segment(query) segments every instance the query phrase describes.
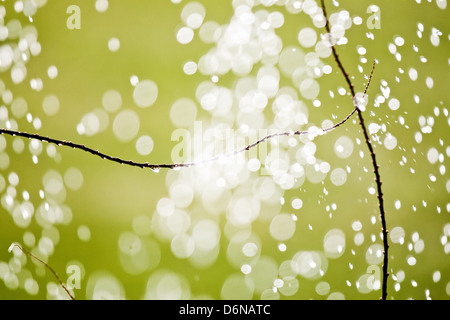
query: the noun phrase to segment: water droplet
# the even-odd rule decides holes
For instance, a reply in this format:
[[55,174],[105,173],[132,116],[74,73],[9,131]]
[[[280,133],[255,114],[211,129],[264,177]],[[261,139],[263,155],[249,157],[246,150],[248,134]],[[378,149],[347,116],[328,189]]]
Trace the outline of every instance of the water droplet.
[[272,220],[270,224],[269,230],[272,237],[276,240],[281,241],[285,241],[291,238],[295,232],[296,226],[295,222],[292,218],[291,215],[283,213],[284,214],[279,214],[275,216]]
[[155,82],[151,80],[143,80],[138,83],[134,88],[133,97],[134,101],[138,107],[145,108],[153,105],[157,98],[158,94],[158,88]]
[[60,104],[59,100],[57,96],[53,94],[50,94],[46,95],[42,103],[42,107],[44,111],[47,115],[52,116],[56,114],[59,110],[60,106]]
[[397,111],[400,106],[400,102],[399,100],[395,98],[391,98],[388,103],[389,108],[394,111],[395,111],[396,109]]
[[194,29],[198,29],[202,24],[205,16],[205,9],[203,5],[201,3],[197,2],[191,2],[187,4],[186,4],[182,10],[181,14],[181,18],[184,23],[190,28]]
[[327,257],[332,258],[337,258],[344,254],[346,243],[345,239],[345,235],[343,231],[339,229],[331,229],[331,230],[327,232],[323,240],[323,244],[325,253]]
[[88,226],[84,225],[80,225],[77,230],[77,234],[80,240],[84,242],[88,242],[90,240],[91,236],[91,231]]
[[130,141],[135,138],[139,130],[140,124],[140,119],[137,113],[132,110],[128,109],[119,112],[115,117],[113,124],[113,132],[115,136],[118,140],[122,142],[126,142]]
[[301,29],[298,35],[298,40],[300,44],[301,45],[305,48],[309,48],[315,45],[317,40],[317,36],[316,31],[312,28],[307,27],[302,29]]
[[102,13],[106,11],[108,9],[109,5],[109,4],[108,0],[96,0],[95,4],[95,8],[98,12]]
[[173,124],[178,127],[187,127],[191,126],[194,122],[197,114],[197,107],[196,103],[192,100],[188,98],[180,98],[174,102],[170,110],[170,119]]
[[178,42],[182,44],[186,44],[190,43],[193,40],[194,36],[194,30],[188,27],[184,26],[177,31],[176,38]]
[[122,97],[120,93],[116,90],[111,89],[105,92],[102,97],[102,105],[105,109],[107,111],[112,113],[118,111],[122,105]]
[[338,157],[343,158],[347,158],[352,154],[353,150],[353,142],[349,137],[345,136],[340,136],[336,141],[334,147],[335,152]]
[[185,74],[190,75],[195,74],[197,70],[197,64],[193,61],[189,61],[185,63],[183,67],[183,70]]
[[153,139],[149,136],[147,135],[143,135],[139,137],[136,142],[136,149],[139,154],[144,156],[148,155],[152,152],[154,145]]
[[120,46],[120,40],[118,38],[114,37],[108,40],[108,47],[111,52],[115,52],[119,50]]
[[337,186],[341,186],[341,185],[345,184],[345,183],[347,179],[347,174],[345,170],[341,168],[337,168],[333,170],[330,175],[330,179],[333,184]]
[[47,69],[48,78],[49,77],[50,79],[54,79],[56,78],[58,74],[58,70],[56,66],[52,65]]

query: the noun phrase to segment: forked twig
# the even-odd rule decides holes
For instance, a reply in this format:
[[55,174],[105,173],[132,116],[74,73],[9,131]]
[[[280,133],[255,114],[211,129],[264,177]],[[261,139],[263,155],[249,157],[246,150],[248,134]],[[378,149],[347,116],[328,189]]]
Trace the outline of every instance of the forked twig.
[[61,286],[67,293],[72,300],[75,300],[75,298],[68,289],[62,281],[56,271],[49,265],[45,262],[34,255],[23,247],[20,243],[16,242],[12,243],[8,250],[10,252],[12,251],[14,247],[18,247],[22,252],[31,258],[37,261],[46,267],[55,277]]
[[[381,179],[375,153],[367,130],[365,124],[363,114],[357,103],[354,87],[347,72],[345,70],[340,60],[335,47],[330,40],[332,51],[334,58],[346,81],[350,90],[355,108],[357,111],[361,127],[364,135],[365,141],[370,153],[375,176],[375,180],[377,187],[377,196],[379,203],[380,216],[382,227],[383,242],[384,252],[383,271],[382,294],[381,300],[386,300],[387,294],[387,279],[389,275],[388,268],[388,251],[389,247],[388,242],[388,231],[386,225],[386,221],[383,196],[381,185],[382,185]],[[330,38],[331,38],[330,28],[325,6],[324,0],[321,0],[322,9],[326,22],[325,27]],[[373,67],[372,69],[371,77],[373,72]],[[367,86],[366,89],[364,93],[367,91]]]

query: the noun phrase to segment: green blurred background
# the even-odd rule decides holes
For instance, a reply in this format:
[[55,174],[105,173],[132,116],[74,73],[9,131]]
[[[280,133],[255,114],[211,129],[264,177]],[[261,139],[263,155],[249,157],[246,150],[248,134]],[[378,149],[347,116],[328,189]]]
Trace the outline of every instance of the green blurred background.
[[[185,46],[176,41],[176,30],[182,23],[180,15],[188,0],[177,4],[167,0],[147,1],[110,1],[106,11],[98,12],[93,1],[77,1],[81,14],[81,29],[69,30],[65,24],[70,15],[65,11],[74,2],[50,0],[35,13],[32,24],[23,13],[14,11],[15,1],[8,0],[1,4],[5,9],[4,24],[13,18],[35,26],[42,50],[26,64],[27,74],[25,81],[14,85],[8,70],[0,74],[4,87],[27,101],[29,112],[43,121],[38,131],[24,117],[17,120],[19,130],[84,144],[107,154],[139,162],[162,163],[171,162],[171,150],[177,144],[169,139],[176,128],[170,121],[170,108],[176,99],[186,97],[195,100],[196,87],[210,77],[201,74],[185,75],[183,65],[190,60],[196,61],[213,46],[199,40],[196,32],[193,41]],[[400,227],[405,231],[404,244],[390,243],[388,299],[448,299],[450,292],[450,261],[447,240],[450,236],[448,157],[449,118],[448,113],[449,56],[448,9],[440,9],[435,1],[384,1],[339,1],[339,9],[326,0],[329,14],[344,8],[364,22],[345,31],[348,44],[337,47],[342,62],[350,75],[357,91],[363,91],[373,60],[378,61],[369,91],[369,102],[365,114],[367,124],[374,122],[387,127],[378,133],[381,143],[389,132],[398,139],[393,151],[374,141],[382,178],[388,228]],[[64,147],[56,147],[57,157],[47,157],[45,143],[38,164],[34,164],[26,140],[23,153],[13,152],[12,137],[5,136],[9,165],[4,165],[1,172],[5,180],[2,195],[7,192],[9,174],[14,171],[18,175],[17,198],[26,190],[36,210],[39,205],[43,177],[50,169],[63,174],[73,166],[83,173],[83,186],[77,191],[68,190],[63,202],[71,210],[71,222],[47,230],[34,221],[25,229],[17,226],[8,210],[0,207],[0,261],[18,274],[18,282],[0,281],[0,299],[51,299],[56,297],[48,293],[56,281],[47,270],[29,260],[18,266],[8,248],[15,241],[24,243],[24,234],[33,234],[37,242],[43,234],[53,234],[54,250],[47,262],[65,279],[67,266],[75,263],[82,266],[81,288],[73,290],[77,299],[91,299],[87,280],[103,270],[114,276],[123,289],[123,298],[144,299],[149,277],[165,270],[175,273],[188,284],[188,298],[220,298],[225,279],[234,274],[239,278],[243,274],[226,259],[228,240],[222,231],[217,261],[204,270],[172,255],[170,244],[151,234],[144,237],[155,250],[151,267],[137,274],[130,274],[121,266],[118,245],[119,235],[132,231],[137,217],[145,216],[151,219],[159,199],[167,196],[166,170],[158,173],[102,160],[85,152]],[[350,299],[379,299],[380,289],[361,294],[355,282],[368,271],[367,250],[372,243],[380,243],[377,198],[366,190],[374,184],[371,164],[357,121],[350,121],[336,131],[315,139],[317,157],[330,163],[333,167],[352,168],[345,185],[336,187],[326,178],[322,184],[305,183],[284,193],[285,205],[274,206],[273,210],[299,215],[294,236],[285,242],[288,250],[280,252],[277,241],[268,236],[268,221],[255,221],[251,230],[261,238],[261,256],[269,257],[279,264],[301,250],[323,250],[323,238],[330,229],[339,228],[346,234],[345,253],[336,259],[328,259],[326,273],[315,280],[298,276],[298,289],[292,294],[279,295],[279,299],[323,299],[335,297]],[[111,114],[106,130],[90,137],[77,134],[77,125],[85,114],[102,107],[102,95],[111,88],[121,93],[123,109],[130,108],[138,113],[140,120],[139,134],[151,135],[155,146],[149,156],[138,155],[134,142],[122,143],[113,136]],[[333,67],[333,73],[319,78],[321,108],[315,108],[308,100],[309,122],[319,124],[325,119],[337,121],[349,113],[352,107],[349,95],[330,98],[329,91],[346,86],[331,57],[322,59]],[[281,4],[268,7],[259,4],[254,10],[281,11],[286,20],[277,33],[283,39],[283,46],[298,45],[297,36],[300,29],[312,26],[311,20],[305,13],[291,14]],[[148,108],[136,108],[130,78],[134,74],[140,79],[151,79],[159,86],[157,101]],[[204,0],[206,19],[227,25],[233,14],[232,1]],[[400,101],[400,109],[392,110],[384,102],[378,107],[373,106],[383,80],[388,83],[390,94]],[[336,140],[344,134],[355,142],[352,157],[341,159],[332,152]],[[42,101],[47,94],[56,94],[61,106],[55,115],[49,116],[42,110]],[[369,29],[365,23],[371,14],[366,10],[372,3],[380,7],[381,29]],[[420,116],[432,122],[432,129],[418,144],[415,134],[421,131]],[[396,49],[402,57],[399,62],[388,48],[397,35],[403,37],[406,43]],[[351,224],[361,221],[364,241],[360,246],[354,243],[355,231]],[[231,88],[238,78],[231,73],[220,77],[219,85]],[[430,42],[432,27],[442,31],[438,47]],[[113,37],[120,39],[120,48],[116,53],[108,49],[108,41]],[[40,290],[26,290],[24,278],[34,278]],[[43,78],[43,90],[30,89],[30,79]],[[427,157],[431,147],[443,156],[432,164]],[[303,199],[303,207],[295,213],[290,204],[295,197]],[[58,77],[48,79],[47,70],[52,64],[58,67]],[[83,241],[79,236],[80,226],[90,231],[89,241]],[[358,45],[366,48],[367,63],[361,63]],[[418,70],[418,79],[414,81],[407,76],[410,68]],[[197,119],[208,118],[208,113],[198,108]],[[418,38],[419,22],[424,25],[423,38]],[[426,85],[426,77],[434,79],[432,89]],[[225,212],[219,218],[221,229],[225,224]],[[194,215],[199,206],[194,205],[187,210]],[[254,292],[250,298],[261,299],[261,292]],[[281,83],[291,86],[291,80],[282,77]],[[18,39],[5,39],[0,45],[13,42]],[[421,98],[418,104],[414,99],[415,94]],[[399,199],[402,207],[394,207]],[[360,149],[366,154],[361,160]],[[325,294],[319,289],[328,287]]]

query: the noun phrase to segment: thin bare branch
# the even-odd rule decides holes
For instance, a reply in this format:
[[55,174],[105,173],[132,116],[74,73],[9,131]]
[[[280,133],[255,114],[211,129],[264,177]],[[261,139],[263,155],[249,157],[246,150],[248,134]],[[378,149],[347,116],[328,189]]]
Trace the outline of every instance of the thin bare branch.
[[[268,135],[256,141],[251,144],[227,154],[214,157],[203,161],[186,163],[158,164],[151,164],[147,162],[143,163],[130,160],[126,160],[108,155],[99,151],[86,146],[83,144],[79,144],[68,141],[47,137],[41,135],[2,128],[0,128],[0,134],[4,134],[12,136],[18,136],[30,139],[36,139],[45,142],[55,144],[59,146],[65,146],[81,150],[102,158],[103,159],[115,162],[120,164],[143,168],[148,168],[154,171],[157,171],[161,169],[170,169],[183,168],[201,165],[221,159],[231,157],[243,152],[248,151],[261,143],[276,137],[287,136],[319,134],[325,134],[339,127],[352,117],[355,112],[359,109],[357,105],[355,107],[347,116],[337,123],[329,127],[322,129],[322,132],[314,132],[307,130],[287,131]],[[364,95],[367,93],[373,74],[375,66],[375,60],[364,91]]]
[[15,242],[10,245],[8,252],[9,251],[10,253],[13,249],[15,247],[19,248],[22,252],[31,258],[37,261],[46,267],[55,277],[61,286],[67,293],[72,300],[75,300],[75,298],[68,289],[62,281],[56,271],[49,265],[45,262],[34,255],[23,247],[20,243],[16,242]]
[[30,139],[36,139],[45,142],[55,144],[59,146],[65,146],[81,150],[102,158],[103,159],[115,162],[120,164],[143,168],[148,168],[156,171],[160,169],[172,169],[189,167],[201,165],[221,159],[231,157],[243,152],[247,151],[261,143],[276,137],[285,136],[320,134],[325,134],[344,124],[356,112],[356,108],[339,122],[318,132],[314,132],[307,130],[289,131],[276,133],[268,135],[256,141],[251,144],[227,154],[214,157],[203,161],[184,163],[160,164],[153,164],[146,162],[137,162],[130,160],[125,160],[118,157],[114,157],[86,146],[83,144],[79,144],[68,141],[42,136],[42,135],[0,128],[0,134],[4,134],[12,136],[18,136]]
[[[386,212],[385,214],[383,195],[381,186],[382,184],[381,179],[375,153],[365,124],[363,114],[357,103],[354,87],[350,79],[349,75],[344,68],[340,60],[334,45],[332,45],[332,52],[335,60],[348,85],[349,89],[351,93],[353,102],[358,114],[358,116],[365,140],[367,146],[369,150],[374,170],[376,184],[377,186],[377,196],[379,203],[380,216],[382,227],[383,240],[384,252],[383,271],[382,294],[381,300],[386,300],[387,294],[387,279],[389,275],[388,268],[388,251],[389,247],[388,242],[388,231],[386,225]],[[325,27],[331,43],[331,37],[330,28],[325,5],[324,0],[321,0],[322,9],[326,22]],[[369,79],[371,79],[376,61],[374,63],[371,74]],[[368,85],[367,84],[364,94],[368,91]]]

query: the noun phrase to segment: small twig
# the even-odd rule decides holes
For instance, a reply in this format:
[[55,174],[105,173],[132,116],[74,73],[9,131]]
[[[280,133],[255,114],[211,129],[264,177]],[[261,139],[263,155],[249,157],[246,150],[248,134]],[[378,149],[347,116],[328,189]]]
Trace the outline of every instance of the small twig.
[[31,258],[35,259],[37,261],[45,266],[55,277],[61,286],[67,293],[72,300],[75,300],[75,298],[64,284],[57,273],[56,272],[52,267],[45,262],[40,259],[24,248],[22,246],[20,243],[15,242],[13,243],[12,243],[8,250],[10,252],[12,251],[14,247],[18,247],[22,252]]
[[[221,159],[231,157],[243,152],[247,151],[263,142],[276,137],[285,136],[316,134],[318,132],[307,131],[309,130],[301,131],[302,130],[276,133],[268,135],[258,140],[251,144],[227,154],[214,157],[203,161],[186,163],[159,164],[155,164],[136,162],[130,160],[126,160],[108,155],[99,151],[88,147],[82,144],[79,144],[68,141],[51,138],[36,134],[0,128],[0,134],[4,134],[12,136],[18,136],[31,139],[36,139],[45,142],[51,143],[60,146],[66,146],[75,149],[79,149],[92,154],[106,160],[112,161],[120,164],[143,168],[148,168],[154,171],[161,169],[172,169],[189,167],[201,165]],[[342,125],[356,112],[356,107],[352,112],[339,122],[325,129],[319,129],[319,134],[325,134],[333,130]]]
[[[334,46],[331,41],[331,36],[329,24],[325,6],[324,0],[321,0],[322,9],[326,22],[325,27],[330,38],[330,42],[334,58],[347,83],[352,96],[353,103],[357,111],[360,123],[365,139],[366,144],[369,150],[375,175],[375,180],[377,187],[377,197],[379,202],[379,206],[382,228],[384,252],[383,271],[382,300],[386,300],[387,294],[387,279],[389,275],[388,268],[388,251],[389,247],[388,242],[388,231],[386,226],[386,222],[383,195],[381,186],[382,184],[380,175],[375,153],[367,130],[364,121],[363,113],[359,107],[356,98],[354,87],[347,72],[345,70],[341,62]],[[375,64],[375,60],[374,63],[369,80],[369,84],[372,76]],[[368,88],[367,84],[364,94],[365,94]]]

